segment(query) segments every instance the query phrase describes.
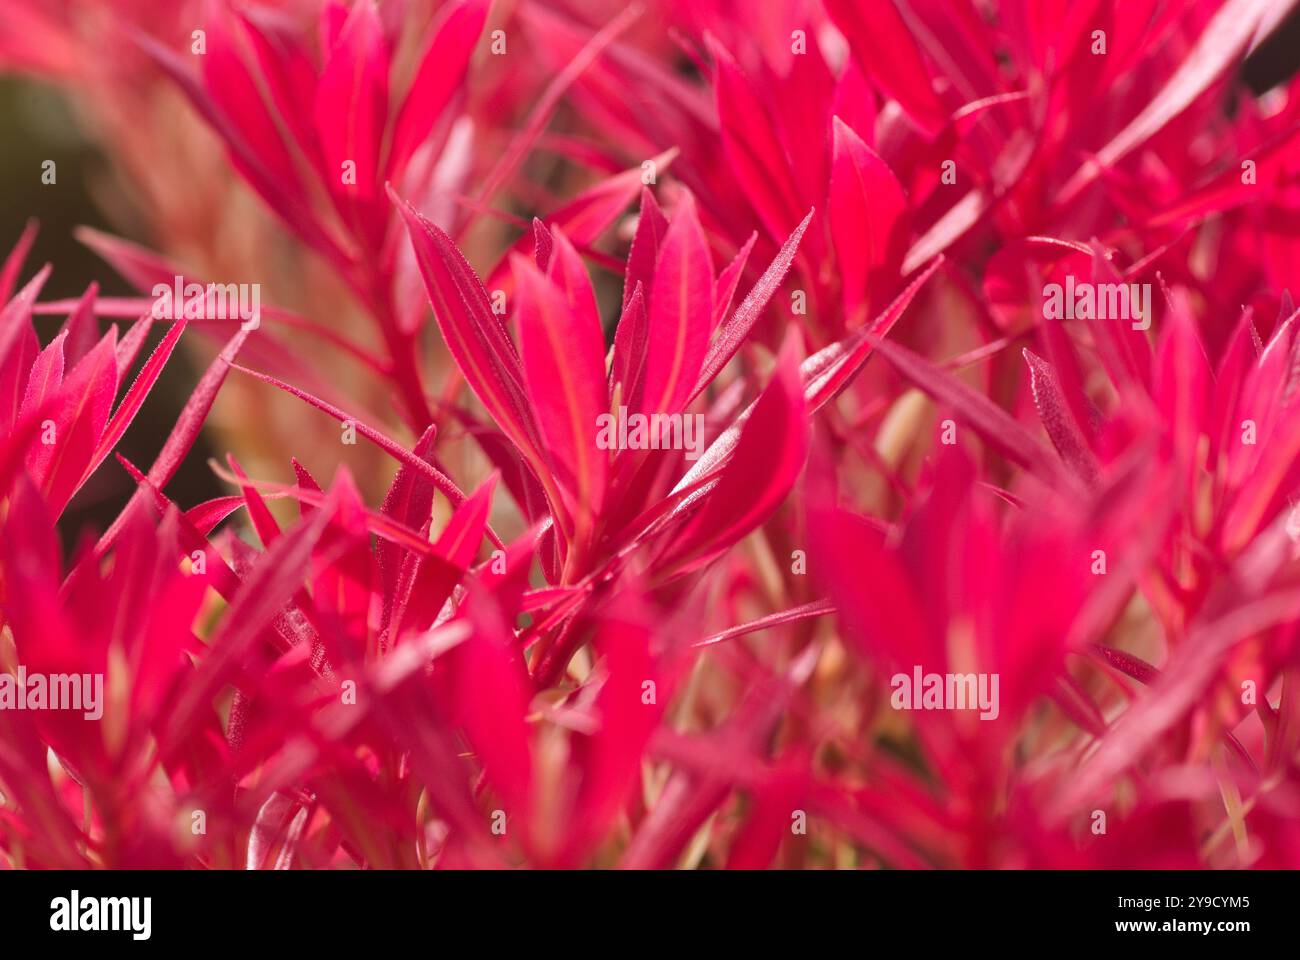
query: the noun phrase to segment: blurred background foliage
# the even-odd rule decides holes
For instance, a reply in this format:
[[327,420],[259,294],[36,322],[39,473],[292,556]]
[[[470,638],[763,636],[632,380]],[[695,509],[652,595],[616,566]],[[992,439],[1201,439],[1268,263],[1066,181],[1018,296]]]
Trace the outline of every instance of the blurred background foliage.
[[[73,236],[77,226],[90,226],[147,244],[149,239],[106,217],[96,197],[100,191],[121,190],[104,155],[86,135],[63,94],[37,80],[0,75],[0,178],[7,188],[0,195],[0,251],[7,255],[31,218],[39,220],[40,228],[22,277],[22,283],[47,262],[55,267],[43,290],[41,300],[77,298],[94,282],[103,296],[132,296],[136,293],[113,269]],[[137,466],[151,463],[180,412],[198,374],[191,354],[176,352],[118,449]],[[135,485],[111,457],[74,501],[60,523],[66,541],[73,541],[89,527],[101,533],[126,503]],[[206,463],[213,451],[203,439],[182,465],[169,490],[181,505],[189,505],[226,492]],[[55,335],[65,317],[59,316],[37,317],[38,334],[44,344]],[[42,166],[47,159],[55,161],[55,185],[41,184]],[[161,339],[164,331],[154,330],[143,356]],[[112,321],[100,319],[101,332],[106,331]],[[119,320],[119,334],[126,328]]]

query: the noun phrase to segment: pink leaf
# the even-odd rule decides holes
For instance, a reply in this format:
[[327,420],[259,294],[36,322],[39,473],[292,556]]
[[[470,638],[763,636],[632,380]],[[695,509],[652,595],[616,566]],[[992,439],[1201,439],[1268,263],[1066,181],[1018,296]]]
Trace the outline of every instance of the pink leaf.
[[660,252],[648,317],[649,321],[643,409],[648,411],[674,413],[680,410],[691,397],[707,350],[712,324],[713,271],[707,244],[692,201],[688,194],[679,207],[666,235]]
[[448,235],[404,202],[396,199],[404,216],[435,318],[450,352],[472,390],[509,437],[536,467],[543,463],[537,429],[524,387],[518,353],[499,317],[493,314],[485,288]]
[[[65,322],[62,331],[67,333],[66,356],[68,363],[75,364],[91,350],[100,337],[96,320],[95,305],[98,292],[98,284],[92,281]],[[119,365],[119,381],[124,377],[125,371]]]
[[646,362],[648,331],[648,318],[642,287],[639,282],[621,315],[615,334],[614,354],[611,370],[611,393],[616,387],[620,392],[621,404],[632,410],[644,410],[643,398],[644,388],[643,376]]
[[116,366],[114,360],[116,337],[114,327],[100,342],[64,379],[49,418],[53,423],[54,442],[33,447],[27,460],[29,472],[41,486],[52,511],[60,513],[81,484],[108,419],[117,386]]
[[799,201],[793,193],[793,177],[787,156],[773,122],[761,99],[757,96],[733,59],[719,44],[708,37],[710,50],[715,60],[715,83],[722,144],[738,182],[772,237],[777,238],[787,234],[798,220]]
[[640,212],[628,255],[624,276],[623,307],[625,311],[638,283],[646,291],[652,290],[655,271],[660,249],[669,226],[668,221],[648,187],[643,186],[641,190]]
[[767,519],[785,498],[803,467],[808,441],[808,426],[797,360],[797,334],[792,332],[781,349],[773,379],[758,401],[741,434],[732,457],[714,489],[704,499],[704,503],[673,537],[671,545],[662,561],[665,568],[699,565],[715,551],[730,546]]
[[836,25],[848,40],[853,55],[864,72],[884,91],[896,100],[907,114],[927,136],[933,138],[947,122],[948,114],[936,95],[916,42],[892,0],[827,0],[826,7]]
[[[240,328],[209,366],[192,392],[147,476],[149,487],[160,492],[172,478],[182,461],[196,441],[217,394],[233,362],[251,331]],[[123,513],[106,532],[96,546],[96,552],[101,555],[109,550],[121,532]],[[133,500],[146,498],[149,494],[141,487],[133,496]]]
[[712,326],[715,330],[730,310],[734,296],[749,258],[757,239],[757,232],[751,235],[732,261],[718,276],[714,291]]
[[65,362],[64,347],[68,335],[61,333],[38,355],[30,370],[18,416],[21,418],[30,414],[37,409],[51,396],[56,393],[63,380]]
[[805,399],[811,410],[820,409],[849,384],[873,351],[873,342],[869,335],[886,336],[919,292],[944,263],[942,256],[933,260],[870,325],[860,328],[838,342],[830,345],[807,359],[801,368],[804,384]]
[[906,377],[941,403],[951,408],[956,416],[972,427],[992,446],[1017,463],[1042,472],[1045,480],[1065,480],[1068,476],[1059,469],[1059,464],[1027,429],[984,395],[977,392],[949,373],[940,369],[924,358],[899,345],[867,335],[867,339],[874,342],[876,349]]
[[125,433],[161,374],[185,328],[185,321],[179,321],[174,324],[151,355],[126,393],[98,441],[94,455],[88,468],[87,475],[99,466]]
[[459,505],[466,497],[451,480],[435,468],[378,430],[358,420],[344,411],[302,390],[263,373],[236,364],[233,368],[278,388],[301,399],[342,423],[352,423],[357,432],[369,439],[395,459],[414,468],[432,481],[454,505]]
[[732,627],[697,642],[693,645],[699,647],[709,646],[742,636],[790,623],[797,622],[835,612],[835,607],[829,600],[818,600],[797,607],[771,614],[749,622]]
[[837,116],[834,120],[834,156],[829,205],[831,227],[841,278],[848,327],[859,326],[896,286],[909,232],[909,214],[902,188],[888,166]]
[[0,432],[9,433],[16,422],[31,368],[41,350],[31,322],[32,306],[51,270],[47,265],[10,301],[0,311]]
[[[586,283],[585,297],[576,293],[577,310],[565,302],[565,296],[528,261],[517,257],[514,262],[517,291],[519,328],[529,392],[561,481],[573,492],[580,525],[588,530],[602,504],[609,453],[597,447],[598,417],[607,411],[604,343],[586,275],[571,284],[571,289]],[[552,268],[578,257],[562,234],[558,234]]]
[[281,138],[273,116],[265,104],[240,47],[240,35],[232,17],[218,5],[213,5],[214,15],[206,22],[207,52],[199,59],[205,86],[214,101],[270,175],[281,184],[295,183],[297,179],[292,159]]
[[1271,5],[1271,0],[1227,0],[1200,30],[1197,44],[1184,55],[1177,70],[1134,118],[1097,153],[1095,160],[1082,166],[1059,193],[1057,203],[1063,206],[1072,202],[1103,170],[1111,168],[1136,148],[1146,142],[1186,109],[1236,62],[1241,52],[1251,40],[1261,20]]
[[[325,181],[331,192],[345,202],[367,203],[380,197],[379,152],[386,124],[388,59],[378,11],[373,0],[361,0],[354,5],[321,73],[314,102],[314,118],[322,149]],[[344,164],[351,164],[356,183],[344,181]]]
[[702,368],[688,402],[700,394],[722,370],[739,349],[783,281],[793,262],[799,243],[816,211],[810,210],[786,240],[775,258],[729,319],[722,324],[702,363]]
[[438,21],[397,117],[387,169],[391,178],[403,168],[406,162],[428,135],[448,104],[463,84],[465,73],[486,19],[489,3],[485,0],[462,0],[440,9]]
[[34,219],[28,221],[17,242],[0,267],[0,304],[8,303],[16,286],[23,265],[33,246],[39,227],[38,222]]
[[1098,464],[1085,438],[1077,426],[1062,392],[1059,381],[1051,365],[1025,348],[1022,353],[1031,370],[1031,386],[1036,406],[1045,429],[1062,458],[1083,481],[1091,486],[1098,480]]

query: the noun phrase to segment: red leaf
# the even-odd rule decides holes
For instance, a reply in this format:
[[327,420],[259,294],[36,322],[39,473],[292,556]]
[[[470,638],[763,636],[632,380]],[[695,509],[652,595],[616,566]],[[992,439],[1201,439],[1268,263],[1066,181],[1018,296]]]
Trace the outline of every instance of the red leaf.
[[636,18],[640,12],[635,6],[622,10],[589,39],[582,48],[549,83],[529,115],[524,128],[512,137],[507,148],[485,178],[476,199],[479,204],[485,204],[493,198],[497,190],[510,179],[526,157],[567,90],[597,59],[601,54]]
[[479,592],[471,597],[469,615],[474,628],[471,637],[444,656],[453,681],[450,691],[456,714],[486,773],[501,796],[507,819],[526,826],[531,802],[532,767],[529,728],[526,718],[531,694],[528,673],[511,632],[489,596]]
[[[322,492],[322,488],[306,468],[294,458],[292,462],[299,492],[316,493]],[[315,507],[309,504],[299,496],[300,515],[305,518]]]
[[498,476],[494,472],[453,514],[437,541],[432,555],[420,558],[405,607],[400,616],[401,627],[399,638],[409,633],[427,631],[438,616],[444,604],[473,562],[488,528],[487,521]]
[[[426,477],[404,462],[399,468],[382,505],[382,513],[413,529],[422,529],[429,520],[436,488]],[[404,561],[410,552],[394,542],[380,538],[376,545],[376,553],[385,603],[390,602]],[[417,441],[412,450],[413,454],[434,466],[433,450],[437,434],[436,427],[430,425]]]
[[772,381],[756,404],[738,440],[732,458],[700,508],[673,537],[671,545],[662,561],[664,568],[696,566],[706,561],[714,551],[730,546],[763,522],[782,503],[802,469],[808,445],[808,425],[796,354],[797,334],[792,331],[781,350]]
[[659,258],[659,251],[670,224],[649,189],[643,185],[641,191],[640,212],[628,255],[624,276],[623,301],[622,306],[625,311],[639,283],[645,292],[652,290],[656,264]]
[[292,30],[275,15],[256,8],[247,8],[236,12],[251,42],[262,74],[277,112],[309,157],[319,158],[319,144],[312,122],[311,114],[317,78],[311,53]]
[[497,482],[497,474],[493,473],[485,480],[453,515],[435,543],[436,552],[461,569],[468,569],[475,557],[482,541],[489,531],[487,523]]
[[114,327],[87,356],[64,379],[49,417],[54,426],[54,442],[48,445],[43,442],[32,447],[27,460],[29,472],[41,487],[52,510],[56,515],[61,512],[81,484],[108,419],[117,386],[115,355],[116,336]]
[[333,511],[320,510],[281,537],[261,555],[256,565],[243,580],[231,601],[230,609],[212,638],[207,653],[187,683],[182,686],[167,727],[169,739],[159,746],[164,758],[184,749],[188,736],[212,706],[213,699],[221,689],[235,677],[246,661],[249,651],[306,582],[312,553]]
[[840,341],[825,348],[807,359],[801,367],[805,388],[805,399],[811,410],[818,410],[836,396],[854,377],[871,354],[874,345],[869,335],[886,336],[921,289],[944,263],[941,255],[926,267],[872,324],[858,329]]
[[34,219],[28,221],[18,240],[0,267],[0,304],[8,303],[16,286],[23,265],[34,243],[39,227],[38,222]]
[[[602,655],[606,674],[594,705],[600,724],[587,753],[578,806],[579,819],[571,829],[588,843],[602,837],[625,804],[636,783],[644,750],[670,696],[650,652],[654,632],[633,618],[602,618],[595,640],[596,650]],[[655,683],[658,692],[652,703],[646,703],[643,694],[647,680]],[[568,856],[576,857],[581,850],[571,849]],[[585,844],[573,842],[575,849]]]
[[151,355],[126,393],[98,441],[94,455],[87,471],[87,477],[107,456],[125,433],[158,379],[185,328],[185,321],[179,321],[174,324]]
[[1147,692],[1113,723],[1110,729],[1084,763],[1063,784],[1049,806],[1060,820],[1090,801],[1142,756],[1199,702],[1203,701],[1221,673],[1225,657],[1239,644],[1277,624],[1292,621],[1300,610],[1300,593],[1293,589],[1256,598],[1209,622],[1196,625],[1181,642]]
[[533,219],[534,260],[539,270],[545,272],[548,268],[554,245],[550,229],[538,218]]
[[929,619],[907,568],[889,547],[883,534],[861,517],[839,510],[821,508],[813,511],[809,521],[813,545],[814,573],[825,585],[837,607],[848,640],[860,655],[890,664],[901,661],[901,654],[922,657],[931,652]]
[[732,261],[718,276],[714,290],[712,326],[715,330],[730,310],[734,296],[749,258],[757,239],[757,233],[753,232]]
[[1185,480],[1189,497],[1194,496],[1197,480],[1200,436],[1210,432],[1209,410],[1212,372],[1194,320],[1182,291],[1174,290],[1161,336],[1153,381],[1153,396],[1162,414],[1168,433],[1168,447]]
[[[191,394],[148,474],[149,487],[160,492],[172,478],[198,437],[208,413],[232,363],[251,331],[240,328],[209,366]],[[101,555],[109,549],[121,533],[123,512],[96,545],[96,554]],[[133,496],[132,500],[145,498],[149,495],[142,486]]]
[[792,623],[835,612],[835,607],[829,600],[818,600],[793,608],[765,616],[758,619],[729,628],[697,642],[692,645],[699,647],[709,646],[739,637],[789,623]]
[[1134,655],[1098,644],[1095,649],[1105,662],[1119,671],[1146,685],[1153,683],[1160,676],[1160,671],[1149,663]]
[[192,76],[184,63],[173,50],[138,30],[132,30],[134,40],[180,88],[200,115],[221,137],[229,149],[233,165],[269,206],[305,241],[341,265],[348,261],[336,242],[322,230],[311,210],[304,204],[297,191],[286,192],[286,185],[297,185],[297,177],[287,181],[277,179],[235,126],[228,120],[206,92]]
[[[607,392],[604,359],[604,341],[586,277],[571,283],[571,289],[586,283],[585,297],[576,294],[577,310],[566,304],[564,295],[528,261],[517,256],[514,262],[517,292],[519,326],[527,384],[559,477],[573,495],[579,528],[588,531],[602,505],[609,453],[597,447],[598,417],[607,411]],[[572,267],[578,256],[561,233],[557,235],[552,269],[568,260]]]
[[46,266],[10,301],[0,311],[0,432],[10,433],[16,423],[30,371],[40,351],[40,345],[31,324],[32,306],[52,268]]
[[744,825],[733,840],[726,864],[727,869],[763,869],[769,866],[779,851],[782,839],[791,835],[792,813],[799,809],[806,794],[808,778],[804,768],[788,762],[775,772],[768,781],[755,788],[752,809]]
[[139,352],[152,329],[153,319],[149,314],[138,318],[121,338],[118,343],[116,350],[116,364],[119,382],[124,381],[135,361]]
[[[600,365],[603,374],[604,338],[595,296],[587,269],[574,246],[561,229],[556,228],[554,236],[554,251],[546,269],[541,271],[562,294],[567,309],[574,314],[575,327],[583,339],[599,341]],[[589,347],[590,343],[583,343],[581,347]]]
[[832,234],[842,282],[847,326],[859,326],[896,286],[909,232],[909,214],[902,188],[888,166],[846,125],[837,117],[833,121],[833,170],[831,180],[829,210]]
[[64,345],[67,339],[67,334],[60,334],[38,355],[30,370],[18,416],[25,417],[41,406],[48,398],[56,393],[63,380],[65,362]]
[[400,199],[395,197],[407,225],[428,296],[444,341],[471,389],[504,431],[536,469],[544,469],[538,433],[524,387],[518,353],[500,319],[492,311],[485,288],[448,235]]
[[252,484],[232,453],[228,454],[227,461],[232,471],[240,481],[241,493],[258,536],[265,548],[279,538],[281,532],[279,527],[261,495]]
[[366,508],[347,468],[341,468],[334,481],[330,521],[312,555],[312,596],[323,626],[321,635],[331,662],[341,669],[350,665],[357,666],[375,653],[370,634],[368,616],[375,575],[375,558],[370,546]]
[[429,134],[434,125],[456,93],[463,88],[464,76],[485,22],[489,5],[488,0],[462,0],[440,9],[438,20],[397,118],[387,167],[389,178],[394,177]]
[[301,399],[342,423],[352,423],[357,431],[400,462],[412,466],[427,477],[445,494],[454,506],[464,502],[465,495],[448,477],[383,433],[353,417],[344,411],[298,388],[265,374],[236,364],[235,369],[278,388]]
[[[374,0],[361,0],[353,6],[336,44],[332,47],[319,79],[314,104],[314,118],[323,153],[324,179],[332,193],[346,204],[354,200],[364,204],[380,197],[379,150],[384,137],[388,99],[387,79],[388,61],[380,18]],[[343,182],[344,163],[355,164],[355,184]]]
[[[590,247],[623,213],[644,187],[642,183],[643,169],[639,166],[610,177],[589,188],[558,210],[541,218],[547,227],[562,229],[572,242],[580,248]],[[509,279],[509,253],[526,253],[530,237],[525,233],[490,273],[489,286],[493,289],[503,288]],[[651,161],[660,175],[670,167],[679,152],[674,148],[655,156]]]
[[215,498],[192,507],[184,513],[185,520],[204,536],[210,535],[217,525],[245,505],[244,497],[236,495]]
[[282,186],[298,183],[292,160],[239,46],[241,39],[234,20],[221,6],[213,4],[214,14],[205,25],[207,36],[207,52],[199,58],[205,87],[216,104],[269,174]]
[[1045,481],[1066,480],[1069,476],[1059,469],[1059,464],[1027,429],[985,396],[922,357],[903,347],[868,334],[867,339],[906,377],[941,403],[952,408],[955,415],[976,430],[989,444],[1020,465],[1042,472]]
[[669,227],[660,252],[648,314],[648,335],[643,410],[672,413],[679,411],[690,399],[706,353],[712,326],[713,271],[707,244],[692,200],[687,194]]
[[[249,833],[245,865],[247,870],[288,869],[292,862],[293,855],[309,817],[310,810],[284,792],[276,790],[258,811]],[[273,864],[271,858],[274,853],[276,858]]]
[[1025,348],[1022,353],[1031,370],[1031,386],[1036,406],[1045,429],[1062,458],[1083,481],[1091,486],[1098,480],[1098,464],[1084,436],[1077,426],[1061,390],[1061,386],[1051,365]]
[[939,101],[915,40],[892,0],[826,0],[826,7],[836,25],[848,40],[852,53],[862,70],[884,91],[896,100],[907,114],[928,137],[933,138],[947,124],[948,112]]
[[687,403],[700,394],[721,371],[736,353],[757,322],[763,310],[779,288],[792,264],[801,239],[816,211],[810,210],[803,220],[788,237],[775,258],[729,319],[722,324],[702,363],[699,377]]
[[[62,331],[68,334],[65,352],[68,364],[75,364],[88,353],[99,339],[99,333],[96,321],[95,305],[98,292],[98,283],[91,282],[76,307],[70,314],[64,324]],[[125,372],[119,364],[119,380],[124,378]]]
[[639,282],[621,316],[615,334],[614,354],[611,369],[611,395],[616,388],[621,398],[620,403],[632,410],[644,410],[643,398],[644,388],[643,376],[646,362],[648,330],[648,316],[645,306],[643,289]]
[[1200,30],[1197,44],[1183,56],[1177,70],[1134,118],[1097,153],[1093,162],[1084,164],[1061,190],[1056,201],[1061,206],[1069,204],[1104,170],[1112,168],[1128,154],[1151,138],[1188,107],[1238,61],[1240,53],[1251,41],[1263,17],[1271,5],[1271,0],[1227,0]]
[[765,227],[774,239],[788,234],[798,219],[799,201],[793,192],[793,178],[788,159],[774,124],[762,101],[754,92],[730,54],[711,38],[706,38],[715,62],[715,83],[722,144],[739,185],[754,207]]

